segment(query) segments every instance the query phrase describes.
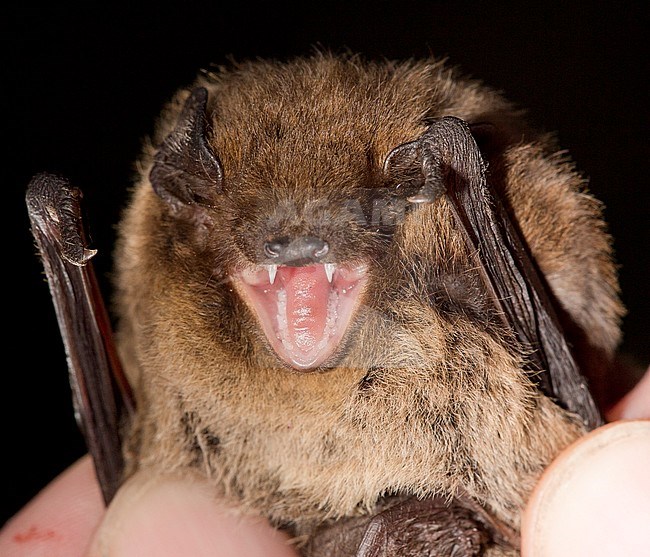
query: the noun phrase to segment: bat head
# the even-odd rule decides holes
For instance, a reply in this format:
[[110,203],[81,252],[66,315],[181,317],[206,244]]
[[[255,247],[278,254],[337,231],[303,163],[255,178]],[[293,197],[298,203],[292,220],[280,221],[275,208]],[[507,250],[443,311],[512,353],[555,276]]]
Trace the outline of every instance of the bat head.
[[[527,177],[542,156],[540,147],[530,146],[530,164],[515,148],[523,133],[517,112],[492,91],[479,89],[475,83],[456,81],[436,64],[409,65],[369,64],[319,58],[286,65],[258,62],[199,79],[194,89],[180,93],[161,120],[156,149],[145,162],[142,186],[124,224],[120,285],[126,316],[134,304],[153,314],[145,318],[134,314],[132,320],[161,325],[156,338],[164,338],[174,328],[183,343],[197,343],[183,352],[214,350],[204,361],[213,361],[228,351],[234,362],[308,370],[348,365],[359,331],[377,330],[377,323],[364,327],[370,311],[397,327],[423,321],[414,314],[439,315],[483,330],[494,321],[491,303],[447,203],[423,203],[436,199],[435,175],[423,176],[424,163],[420,141],[433,119],[454,114],[470,124],[487,163],[491,182],[503,194],[542,269],[550,269],[551,286],[561,293],[577,290],[574,277],[554,271],[562,227],[542,227],[559,195],[540,181],[541,202],[532,203]],[[380,340],[366,341],[359,353],[391,352]],[[407,354],[399,334],[386,335],[394,344],[392,353]],[[576,178],[567,167],[557,168],[570,186]],[[368,357],[358,367],[375,366],[378,358]],[[556,171],[550,166],[540,173],[544,177]],[[434,344],[443,352],[443,341]]]
[[[350,145],[333,131],[324,134],[325,144],[299,138],[277,118],[270,117],[250,145],[233,144],[228,127],[218,121],[218,108],[213,105],[208,118],[209,96],[204,86],[191,90],[175,124],[156,153],[149,177],[154,190],[164,203],[171,222],[190,233],[213,253],[221,271],[255,318],[271,350],[287,365],[298,370],[316,369],[340,353],[344,338],[364,297],[371,267],[376,265],[406,214],[409,197],[420,185],[412,170],[414,161],[401,155],[405,149],[396,149],[382,165],[375,150],[367,148],[371,138],[353,137],[350,142],[366,143],[363,149]],[[225,153],[227,170],[221,160],[220,154]],[[274,148],[260,147],[266,142]]]

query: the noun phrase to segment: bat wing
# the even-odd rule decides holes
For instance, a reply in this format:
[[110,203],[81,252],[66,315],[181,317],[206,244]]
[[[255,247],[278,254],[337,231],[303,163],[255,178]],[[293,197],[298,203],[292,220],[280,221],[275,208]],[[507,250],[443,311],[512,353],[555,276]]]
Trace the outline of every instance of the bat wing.
[[396,148],[387,158],[386,165],[417,162],[422,185],[417,193],[408,199],[413,203],[429,203],[444,195],[448,196],[458,226],[470,253],[476,254],[479,271],[493,303],[505,326],[513,331],[523,350],[527,364],[526,370],[542,391],[558,404],[581,417],[586,427],[590,429],[602,424],[602,419],[564,336],[548,287],[524,241],[504,207],[496,191],[488,184],[480,151],[467,124],[454,116],[435,119],[421,138]]
[[45,270],[66,352],[76,417],[95,465],[97,475],[106,504],[112,499],[122,479],[123,468],[121,426],[133,409],[133,400],[113,343],[110,323],[90,260],[96,252],[87,248],[80,207],[81,192],[64,179],[51,174],[40,174],[33,178],[27,189],[26,200],[33,233]]
[[468,557],[483,555],[486,549],[496,545],[506,550],[519,549],[519,535],[508,527],[495,521],[482,507],[468,497],[460,495],[452,499],[436,496],[423,499],[412,497],[397,501],[388,501],[386,506],[369,519],[362,516],[339,520],[318,530],[303,550],[304,557],[392,557],[398,555],[402,557],[421,557],[425,555]]

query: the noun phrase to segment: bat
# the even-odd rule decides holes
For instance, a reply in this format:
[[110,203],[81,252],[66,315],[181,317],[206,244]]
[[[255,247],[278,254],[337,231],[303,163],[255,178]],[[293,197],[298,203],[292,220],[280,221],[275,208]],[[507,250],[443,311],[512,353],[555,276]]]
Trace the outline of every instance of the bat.
[[550,137],[528,127],[520,111],[495,91],[434,60],[376,63],[353,55],[318,54],[285,62],[253,61],[203,73],[167,105],[139,163],[141,171],[122,221],[116,255],[116,350],[92,271],[79,210],[80,193],[63,178],[45,174],[34,178],[26,193],[32,225],[46,269],[66,347],[77,409],[108,502],[124,479],[171,473],[204,475],[219,496],[291,533],[302,556],[518,555],[519,515],[540,473],[565,446],[601,422],[598,385],[620,341],[621,306],[611,244],[598,202],[587,193],[584,180]]

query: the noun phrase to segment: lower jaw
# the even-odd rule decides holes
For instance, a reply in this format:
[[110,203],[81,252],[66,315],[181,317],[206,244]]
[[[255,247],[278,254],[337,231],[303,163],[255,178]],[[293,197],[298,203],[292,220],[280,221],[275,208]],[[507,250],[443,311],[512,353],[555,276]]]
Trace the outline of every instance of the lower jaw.
[[[301,350],[294,347],[288,334],[286,328],[265,333],[274,351],[283,362],[300,371],[314,371],[329,363],[333,359],[340,354],[343,337],[349,325],[348,322],[342,324],[336,323],[336,315],[341,313],[346,315],[347,321],[351,320],[352,307],[336,308],[331,307],[335,302],[329,301],[328,306],[328,322],[321,338],[316,342],[314,347],[308,350]],[[349,301],[345,300],[341,304],[349,305]]]

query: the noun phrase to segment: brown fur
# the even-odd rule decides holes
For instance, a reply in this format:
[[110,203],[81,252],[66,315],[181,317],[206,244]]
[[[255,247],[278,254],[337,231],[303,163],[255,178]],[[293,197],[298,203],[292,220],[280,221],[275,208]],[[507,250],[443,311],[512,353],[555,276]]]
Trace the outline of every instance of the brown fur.
[[[198,469],[212,481],[217,492],[299,534],[308,534],[320,521],[367,512],[386,494],[449,494],[459,485],[503,519],[517,528],[520,510],[542,470],[561,449],[583,432],[577,420],[544,397],[524,375],[511,337],[491,318],[489,306],[444,199],[410,214],[386,246],[369,231],[339,224],[336,201],[354,197],[357,188],[381,185],[381,167],[386,156],[395,146],[418,137],[430,118],[450,114],[471,122],[495,123],[495,144],[487,150],[490,176],[504,192],[521,231],[568,319],[583,336],[582,349],[611,357],[619,339],[620,306],[614,266],[598,203],[584,191],[584,182],[564,157],[552,153],[549,139],[529,133],[520,121],[520,114],[491,89],[459,77],[439,62],[370,63],[356,57],[315,56],[286,63],[250,62],[201,77],[197,83],[208,88],[212,147],[224,164],[225,191],[201,220],[172,216],[147,182],[154,148],[146,150],[137,187],[121,227],[121,240],[117,256],[121,348],[140,408],[130,436],[129,468],[165,472]],[[254,320],[228,281],[228,272],[255,257],[250,246],[273,226],[326,234],[339,261],[365,259],[371,262],[371,278],[342,356],[333,369],[320,373],[301,373],[283,368],[267,345]],[[187,92],[181,91],[162,116],[154,147],[171,131]]]

